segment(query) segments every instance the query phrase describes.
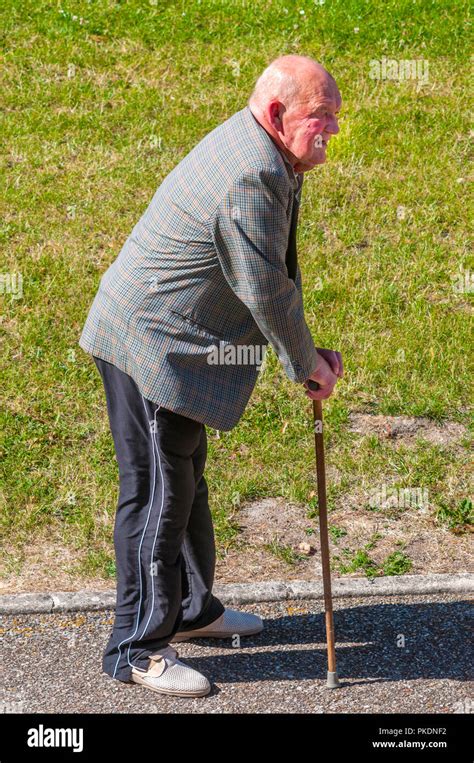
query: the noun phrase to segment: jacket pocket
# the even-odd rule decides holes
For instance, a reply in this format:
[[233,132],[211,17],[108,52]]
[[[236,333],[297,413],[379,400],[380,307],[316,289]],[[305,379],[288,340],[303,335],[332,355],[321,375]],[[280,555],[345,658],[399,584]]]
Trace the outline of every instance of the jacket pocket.
[[179,317],[187,324],[197,332],[209,339],[216,340],[227,341],[223,334],[216,331],[196,321],[192,318],[175,310],[170,310],[171,313]]

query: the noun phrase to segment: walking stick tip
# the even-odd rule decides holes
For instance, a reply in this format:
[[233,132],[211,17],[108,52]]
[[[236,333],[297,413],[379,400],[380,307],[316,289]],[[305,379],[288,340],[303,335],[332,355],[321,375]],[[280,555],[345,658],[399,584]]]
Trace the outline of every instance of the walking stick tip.
[[337,677],[337,673],[328,671],[327,674],[327,682],[326,687],[329,688],[339,688],[341,685]]

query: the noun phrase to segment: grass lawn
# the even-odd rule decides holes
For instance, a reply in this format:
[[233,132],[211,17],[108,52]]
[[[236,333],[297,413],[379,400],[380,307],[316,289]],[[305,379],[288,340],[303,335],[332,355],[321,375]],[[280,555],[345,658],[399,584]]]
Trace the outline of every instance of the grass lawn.
[[[50,540],[72,550],[78,576],[114,577],[112,534],[118,488],[117,468],[101,380],[91,359],[77,343],[99,281],[168,172],[209,131],[244,106],[256,78],[271,59],[282,53],[307,53],[323,63],[335,77],[343,98],[341,132],[330,144],[327,163],[305,175],[298,238],[307,317],[316,345],[341,350],[347,374],[325,405],[327,461],[339,476],[329,484],[329,508],[340,506],[349,492],[385,484],[428,489],[433,525],[457,515],[469,496],[468,437],[457,452],[429,443],[395,452],[375,437],[355,438],[348,425],[351,412],[447,418],[466,425],[471,393],[472,261],[469,257],[469,124],[470,58],[467,2],[460,0],[300,0],[213,1],[111,0],[3,0],[1,7],[1,168],[4,190],[0,221],[2,373],[1,512],[5,536],[4,575],[22,571],[24,547]],[[237,428],[227,433],[208,429],[209,452],[207,474],[220,558],[238,539],[238,507],[254,498],[277,495],[299,503],[317,529],[312,409],[302,387],[289,381],[271,348],[251,401]],[[372,60],[423,60],[430,71],[425,80],[371,78]],[[7,292],[8,276],[22,275],[22,295]],[[398,556],[384,566],[387,575],[409,570]]]

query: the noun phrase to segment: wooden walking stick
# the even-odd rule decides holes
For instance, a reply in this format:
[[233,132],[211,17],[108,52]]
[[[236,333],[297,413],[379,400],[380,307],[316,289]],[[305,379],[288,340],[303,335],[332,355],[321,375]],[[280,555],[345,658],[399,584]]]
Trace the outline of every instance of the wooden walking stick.
[[[315,443],[318,501],[319,515],[320,537],[322,564],[326,630],[328,659],[327,688],[336,688],[341,685],[337,677],[334,632],[329,549],[327,518],[326,487],[324,451],[322,400],[313,400],[313,410]],[[318,383],[309,379],[308,384],[309,389],[314,390],[320,389]]]

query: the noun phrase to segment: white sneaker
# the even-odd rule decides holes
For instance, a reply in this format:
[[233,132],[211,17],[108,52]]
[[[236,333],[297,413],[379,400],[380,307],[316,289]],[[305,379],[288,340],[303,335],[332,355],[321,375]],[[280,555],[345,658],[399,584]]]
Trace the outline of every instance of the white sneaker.
[[178,652],[169,645],[149,656],[150,666],[146,672],[133,666],[131,680],[157,692],[171,695],[197,697],[207,695],[211,690],[211,684],[205,676],[178,659]]

